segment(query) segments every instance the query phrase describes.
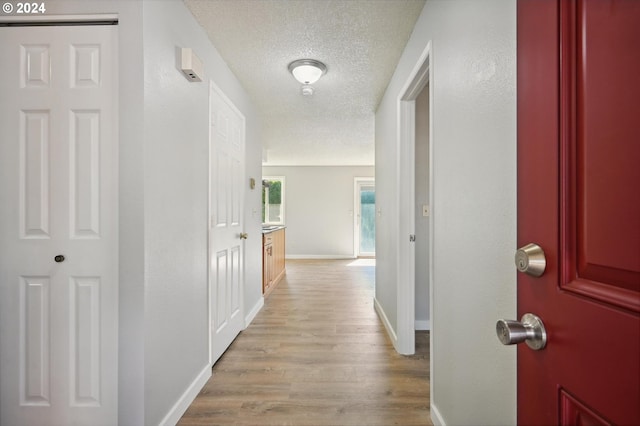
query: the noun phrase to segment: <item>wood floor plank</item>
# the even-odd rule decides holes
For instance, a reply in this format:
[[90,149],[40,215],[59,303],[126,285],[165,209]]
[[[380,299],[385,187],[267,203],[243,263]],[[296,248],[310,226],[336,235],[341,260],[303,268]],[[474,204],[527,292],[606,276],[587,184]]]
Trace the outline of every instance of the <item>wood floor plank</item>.
[[349,266],[352,260],[287,260],[287,274],[265,301],[265,305],[249,327],[241,333],[213,368],[213,375],[181,419],[178,425],[350,425],[431,425],[429,407],[429,332],[416,332],[416,355],[403,357],[395,351],[373,307],[375,270],[373,266]]

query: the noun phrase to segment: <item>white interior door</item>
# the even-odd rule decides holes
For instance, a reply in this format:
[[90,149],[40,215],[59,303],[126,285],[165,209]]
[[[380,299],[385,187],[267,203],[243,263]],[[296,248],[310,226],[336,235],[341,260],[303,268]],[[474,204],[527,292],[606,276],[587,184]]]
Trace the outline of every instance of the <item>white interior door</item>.
[[211,316],[211,362],[215,363],[244,327],[243,300],[243,251],[244,245],[241,236],[243,232],[244,168],[245,118],[232,103],[212,82],[210,92],[210,180],[209,184],[210,200],[209,258],[210,266],[209,276]]
[[0,27],[0,368],[0,425],[117,424],[117,278],[117,205],[116,50],[117,26],[47,26],[43,27]]

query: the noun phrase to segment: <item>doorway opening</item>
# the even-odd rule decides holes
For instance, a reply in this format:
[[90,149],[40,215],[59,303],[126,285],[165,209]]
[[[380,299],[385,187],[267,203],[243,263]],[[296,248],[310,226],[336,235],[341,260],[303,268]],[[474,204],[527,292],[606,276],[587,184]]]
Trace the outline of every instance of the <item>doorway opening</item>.
[[429,107],[430,87],[427,83],[415,100],[415,199],[414,208],[416,212],[415,223],[415,330],[430,330],[429,309],[429,276],[430,266],[428,261],[430,236],[429,227],[430,220],[429,187],[430,182],[429,151],[430,140],[429,135],[430,122],[429,118]]
[[[431,53],[431,43],[429,41],[398,95],[398,142],[399,162],[398,199],[399,211],[397,265],[397,337],[396,348],[399,353],[407,355],[415,353],[415,328],[434,327],[431,322],[432,312],[431,294],[433,243],[433,220],[432,209],[433,205],[432,154],[432,140],[433,94],[428,85],[432,78]],[[425,88],[427,111],[416,118],[416,101]],[[416,320],[417,305],[419,311],[428,305],[428,312],[421,314],[427,317],[421,325]],[[427,270],[416,274],[416,265],[427,265]],[[420,154],[425,148],[429,156],[416,158],[416,149]],[[418,189],[422,200],[429,200],[418,205],[416,199]],[[426,218],[426,223],[420,223],[417,227],[416,218],[418,209],[421,222]],[[418,134],[417,125],[424,129]],[[417,274],[422,282],[416,282]],[[429,300],[425,301],[424,296],[429,296]],[[426,137],[426,146],[422,145]],[[415,244],[419,238],[421,244]],[[419,170],[418,177],[415,170]]]

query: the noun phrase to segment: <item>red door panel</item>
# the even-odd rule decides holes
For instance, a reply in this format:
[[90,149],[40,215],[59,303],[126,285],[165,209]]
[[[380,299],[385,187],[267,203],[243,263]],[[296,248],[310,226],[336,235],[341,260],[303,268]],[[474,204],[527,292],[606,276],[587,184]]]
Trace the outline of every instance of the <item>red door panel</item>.
[[578,401],[570,395],[563,391],[561,391],[560,424],[563,425],[588,426],[607,426],[611,424],[595,413],[579,401]]
[[534,313],[544,321],[548,336],[547,348],[534,352],[525,345],[518,346],[518,423],[523,424],[640,424],[640,106],[640,85],[638,81],[640,66],[640,0],[518,0],[518,246],[533,242],[544,248],[548,266],[543,276],[536,278],[518,274],[518,314]]

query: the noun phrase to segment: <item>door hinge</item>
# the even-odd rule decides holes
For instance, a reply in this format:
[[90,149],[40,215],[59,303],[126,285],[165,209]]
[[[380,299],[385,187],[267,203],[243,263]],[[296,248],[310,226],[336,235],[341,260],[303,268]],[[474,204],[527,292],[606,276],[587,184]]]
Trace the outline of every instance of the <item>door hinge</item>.
[[411,242],[415,242],[416,240],[416,235],[414,234],[410,234],[409,237],[409,241]]

